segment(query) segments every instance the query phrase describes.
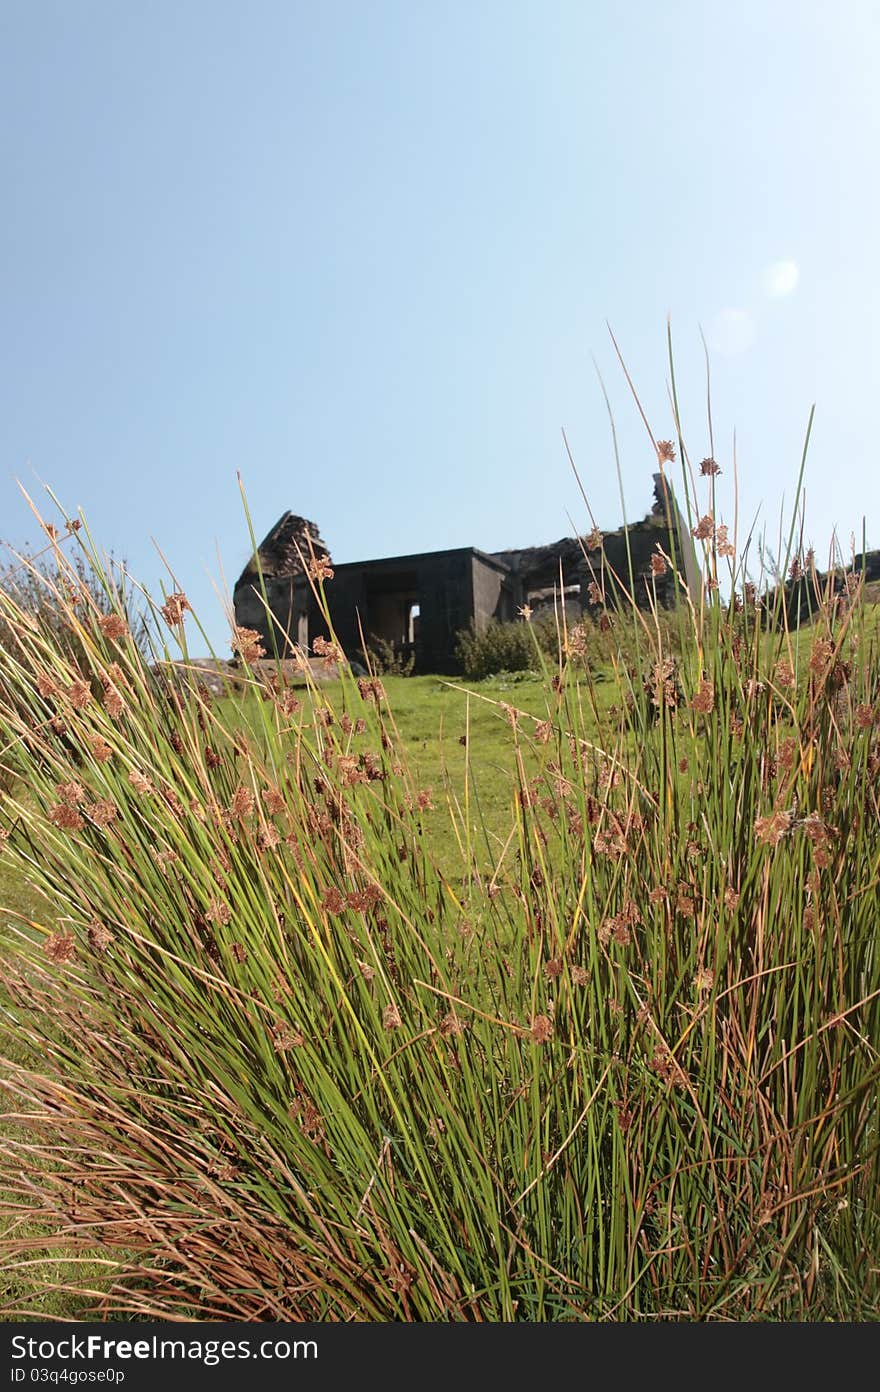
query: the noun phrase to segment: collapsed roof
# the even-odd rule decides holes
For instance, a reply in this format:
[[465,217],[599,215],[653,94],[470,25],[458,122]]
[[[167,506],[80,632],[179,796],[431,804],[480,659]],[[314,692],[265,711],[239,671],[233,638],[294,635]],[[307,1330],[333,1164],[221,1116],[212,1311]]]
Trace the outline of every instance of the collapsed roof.
[[287,510],[260,544],[256,557],[252,557],[245,566],[236,586],[250,584],[257,571],[257,556],[263,575],[269,577],[284,577],[304,573],[305,564],[312,557],[330,559],[328,548],[322,539],[316,524]]

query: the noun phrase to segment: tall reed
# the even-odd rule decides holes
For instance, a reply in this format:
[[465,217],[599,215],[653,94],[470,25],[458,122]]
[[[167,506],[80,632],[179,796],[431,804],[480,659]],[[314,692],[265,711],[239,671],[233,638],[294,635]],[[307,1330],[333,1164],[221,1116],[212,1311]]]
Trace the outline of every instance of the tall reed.
[[[425,821],[429,795],[412,781],[380,678],[351,676],[332,638],[320,658],[339,667],[341,694],[332,705],[304,656],[294,685],[287,666],[266,664],[254,633],[235,630],[241,680],[216,702],[187,663],[188,602],[177,592],[152,605],[157,658],[178,658],[177,668],[148,663],[121,610],[109,615],[66,583],[76,554],[108,596],[116,589],[84,526],[56,539],[52,597],[77,639],[79,667],[11,592],[0,593],[0,619],[12,639],[0,658],[3,761],[13,782],[1,808],[6,861],[40,893],[43,913],[19,924],[7,963],[8,1027],[18,1040],[3,1068],[6,1259],[32,1249],[35,1222],[58,1254],[99,1246],[120,1258],[98,1307],[155,1318],[429,1320],[858,1318],[879,1312],[878,1165],[880,661],[858,580],[837,598],[812,571],[814,622],[791,631],[781,604],[768,614],[724,530],[692,497],[708,590],[695,596],[682,577],[673,623],[650,612],[650,577],[599,622],[617,702],[609,717],[577,626],[562,631],[541,720],[504,706],[516,785],[507,840],[490,862],[474,827],[476,748],[455,805],[461,872],[450,878],[435,867]],[[653,575],[680,564],[681,535],[656,550]],[[326,561],[311,561],[317,595],[333,583]],[[603,555],[593,536],[596,585],[603,587]],[[714,491],[716,464],[701,469]],[[676,452],[660,441],[661,466]]]

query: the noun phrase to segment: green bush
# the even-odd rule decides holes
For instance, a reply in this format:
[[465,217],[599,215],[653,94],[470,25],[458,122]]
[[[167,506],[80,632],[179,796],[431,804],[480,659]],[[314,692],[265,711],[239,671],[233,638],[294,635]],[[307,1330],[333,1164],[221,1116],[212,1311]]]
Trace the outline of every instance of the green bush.
[[540,671],[542,667],[542,655],[555,654],[558,645],[555,625],[548,621],[529,623],[523,621],[503,622],[493,619],[484,627],[478,629],[473,625],[459,632],[456,639],[455,654],[464,675],[470,680],[480,680],[501,672]]
[[412,676],[415,666],[416,654],[414,646],[406,648],[380,636],[370,635],[367,650],[370,670],[379,675]]

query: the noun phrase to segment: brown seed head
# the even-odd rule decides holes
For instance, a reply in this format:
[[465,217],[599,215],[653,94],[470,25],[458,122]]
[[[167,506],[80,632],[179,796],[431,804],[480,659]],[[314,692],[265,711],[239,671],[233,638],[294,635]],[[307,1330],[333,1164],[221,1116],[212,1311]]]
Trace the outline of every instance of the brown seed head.
[[383,1011],[382,1021],[383,1027],[387,1032],[402,1027],[402,1020],[397,1005],[392,1002],[387,1005]]
[[114,939],[113,933],[103,924],[99,921],[95,920],[88,926],[87,933],[89,945],[92,951],[98,954],[104,954]]
[[92,694],[91,689],[88,683],[80,679],[76,679],[71,684],[67,692],[67,696],[74,709],[82,709],[89,705],[92,700]]
[[192,610],[187,598],[182,592],[175,592],[167,596],[165,603],[160,607],[160,611],[169,627],[176,627],[182,623],[186,611]]
[[72,934],[64,932],[57,932],[49,935],[44,944],[44,951],[49,958],[57,963],[63,963],[72,959],[76,954],[76,941]]
[[809,664],[810,670],[816,676],[823,675],[834,653],[834,646],[828,639],[819,639],[813,643]]
[[66,803],[57,803],[48,810],[48,817],[51,823],[58,828],[73,831],[81,830],[85,824],[82,817],[77,810]]
[[461,1035],[464,1031],[464,1025],[454,1010],[450,1010],[442,1019],[440,1025],[440,1033],[445,1037],[452,1037]]
[[84,787],[76,781],[72,781],[57,784],[54,791],[60,801],[73,806],[85,802],[86,794]]
[[545,1014],[538,1014],[533,1019],[530,1028],[531,1039],[537,1044],[542,1044],[550,1040],[553,1035],[553,1024],[551,1018]]
[[88,810],[90,817],[97,826],[107,826],[118,817],[118,809],[115,803],[109,799],[102,799],[95,802]]
[[330,914],[336,915],[344,912],[346,908],[346,900],[342,894],[336,886],[331,885],[325,891],[322,897],[322,904],[325,910]]
[[250,789],[240,783],[233,796],[229,809],[229,816],[235,820],[243,820],[249,816],[253,810],[254,804],[254,796]]
[[715,530],[715,542],[718,555],[724,557],[733,557],[735,554],[735,549],[728,537],[728,526],[721,524]]
[[714,708],[715,693],[713,682],[706,680],[701,680],[697,689],[690,703],[693,710],[702,713],[711,713]]
[[239,626],[235,626],[233,637],[231,645],[233,652],[238,654],[243,662],[251,664],[266,656],[266,651],[261,642],[261,636],[259,632],[250,628]]
[[102,737],[96,736],[90,742],[90,747],[93,758],[99,763],[103,763],[112,758],[113,752],[112,748],[108,745]]
[[314,653],[329,663],[339,663],[343,656],[342,651],[338,645],[326,639],[322,636],[318,634],[313,641],[312,645]]
[[786,834],[792,826],[793,818],[790,811],[777,811],[767,816],[757,818],[755,822],[755,834],[758,841],[774,847]]
[[381,700],[385,698],[386,693],[382,682],[377,678],[358,678],[358,690],[363,700],[367,701],[371,701],[378,705]]
[[790,663],[785,660],[780,660],[777,664],[775,671],[775,679],[778,686],[783,689],[790,689],[794,687],[796,683],[794,671]]
[[334,578],[334,571],[330,562],[329,557],[322,556],[312,558],[308,561],[306,567],[308,575],[314,580],[319,583]]
[[129,631],[126,622],[117,613],[98,617],[98,625],[102,633],[107,637],[113,640],[118,640],[126,637]]
[[697,994],[701,995],[710,993],[714,985],[714,973],[709,969],[701,966],[695,975],[693,983],[694,988]]

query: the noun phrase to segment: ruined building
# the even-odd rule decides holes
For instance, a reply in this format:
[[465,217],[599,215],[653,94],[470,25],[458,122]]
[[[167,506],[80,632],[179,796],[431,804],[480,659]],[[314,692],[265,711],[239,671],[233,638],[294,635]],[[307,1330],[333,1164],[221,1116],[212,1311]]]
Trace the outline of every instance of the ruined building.
[[[472,624],[480,629],[492,619],[511,622],[526,605],[536,613],[564,602],[569,620],[596,607],[595,581],[600,580],[601,552],[586,550],[579,538],[565,538],[553,544],[490,554],[473,547],[459,548],[333,565],[334,578],[325,588],[335,634],[349,658],[355,658],[378,639],[390,644],[403,657],[414,653],[416,672],[450,673],[457,669],[455,650],[457,634]],[[276,523],[240,576],[234,591],[236,623],[260,632],[267,653],[285,654],[295,644],[308,651],[316,637],[329,635],[306,571],[309,560],[331,559],[316,525],[287,511]],[[613,572],[627,582],[631,562],[637,599],[644,604],[655,591],[662,606],[673,603],[672,573],[651,579],[650,559],[658,544],[670,553],[668,514],[673,520],[675,554],[683,556],[688,585],[700,587],[694,547],[670,491],[667,501],[662,477],[656,474],[654,505],[647,517],[627,530],[602,534],[607,592]],[[268,622],[264,594],[273,618]]]

